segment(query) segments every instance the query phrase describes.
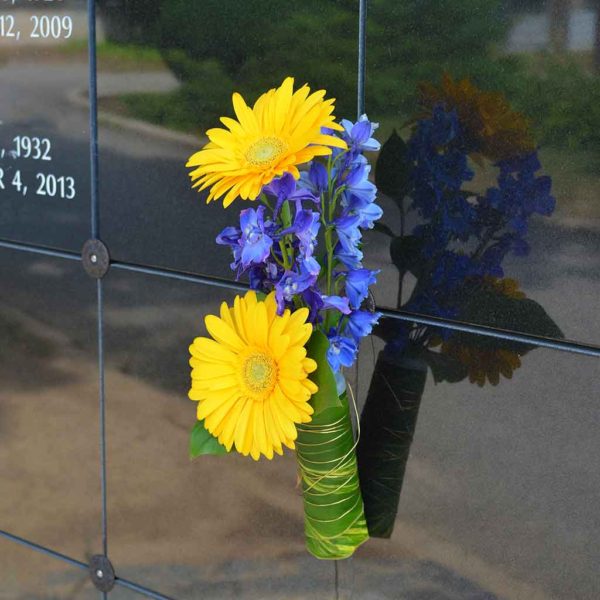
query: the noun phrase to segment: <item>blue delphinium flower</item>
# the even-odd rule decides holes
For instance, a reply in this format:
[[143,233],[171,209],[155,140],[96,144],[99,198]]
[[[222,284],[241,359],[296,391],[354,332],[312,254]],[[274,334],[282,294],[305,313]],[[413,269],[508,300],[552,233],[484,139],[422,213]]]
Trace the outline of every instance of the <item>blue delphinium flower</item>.
[[346,267],[349,269],[358,269],[362,267],[363,253],[358,247],[347,249],[343,247],[339,242],[334,249],[334,257]]
[[320,197],[320,194],[328,190],[329,184],[327,170],[323,164],[316,161],[313,161],[308,171],[301,172],[300,179],[300,183],[302,187],[308,190],[317,197]]
[[342,135],[352,151],[379,151],[381,146],[379,142],[373,137],[374,132],[379,127],[379,123],[373,123],[368,120],[367,116],[363,114],[355,124],[343,118],[340,122],[345,131]]
[[330,345],[327,351],[327,359],[334,373],[339,371],[341,367],[350,367],[354,363],[358,349],[355,341],[350,338],[340,335],[334,331],[328,336]]
[[347,252],[351,252],[357,248],[362,238],[362,233],[360,229],[360,217],[357,215],[346,215],[339,218],[334,221],[335,228],[338,235],[340,245]]
[[327,296],[329,295],[321,295],[322,307],[326,309],[330,308],[335,309],[344,314],[349,314],[351,311],[348,298],[335,295]]
[[242,235],[240,228],[229,226],[224,228],[216,238],[216,243],[220,245],[225,245],[230,246],[234,259],[230,266],[232,270],[237,272],[239,277],[239,273],[241,258],[241,247],[239,243]]
[[358,309],[368,294],[369,286],[376,282],[376,275],[380,272],[367,269],[358,269],[354,270],[349,270],[345,275],[345,290],[350,302],[350,306],[354,309]]
[[242,210],[240,214],[241,238],[239,242],[241,246],[241,264],[245,268],[253,264],[260,264],[269,256],[271,248],[273,244],[273,239],[268,235],[264,218],[265,206],[259,206],[257,210],[250,208]]
[[312,256],[316,247],[318,234],[320,227],[320,214],[314,211],[302,209],[300,205],[296,213],[292,226],[282,231],[279,235],[285,235],[290,233],[294,234],[298,241],[301,254],[305,258]]
[[275,286],[275,293],[279,311],[280,313],[284,310],[286,302],[292,302],[294,296],[299,295],[313,285],[316,281],[317,277],[304,268],[302,268],[300,273],[288,270],[284,272],[280,280]]
[[302,200],[310,200],[318,203],[318,199],[312,191],[305,187],[298,187],[295,179],[291,173],[285,173],[284,175],[273,180],[263,188],[263,192],[268,195],[276,198],[276,204],[273,213],[273,219],[277,219],[281,207],[285,201],[295,201],[301,207]]
[[[351,366],[355,359],[359,340],[370,332],[379,315],[358,310],[370,283],[374,283],[376,272],[362,269],[363,254],[361,248],[363,230],[373,227],[375,221],[382,216],[382,208],[376,204],[377,189],[369,180],[370,167],[362,152],[379,150],[380,144],[372,137],[377,125],[362,116],[356,123],[344,122],[344,132],[324,132],[344,138],[349,149],[334,148],[325,164],[313,159],[307,172],[302,172],[298,180],[288,173],[271,181],[262,191],[262,207],[242,211],[239,228],[226,228],[219,237],[219,243],[230,246],[234,255],[233,267],[240,274],[247,273],[252,288],[264,292],[274,290],[279,315],[287,308],[294,310],[300,305],[309,307],[309,322],[328,328],[331,343],[327,357],[336,373],[343,367]],[[317,261],[317,246],[320,233],[324,236],[325,248]],[[347,269],[335,273],[336,268]]]
[[345,332],[350,334],[357,343],[364,337],[371,334],[372,328],[378,321],[381,316],[381,313],[361,310],[356,310],[351,312],[347,319]]

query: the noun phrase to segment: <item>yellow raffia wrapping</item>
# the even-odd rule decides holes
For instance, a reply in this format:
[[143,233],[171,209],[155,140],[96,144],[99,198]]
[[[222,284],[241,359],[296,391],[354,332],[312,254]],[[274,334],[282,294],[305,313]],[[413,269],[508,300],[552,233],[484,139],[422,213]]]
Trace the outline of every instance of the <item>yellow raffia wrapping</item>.
[[368,534],[359,482],[355,450],[356,446],[350,416],[348,399],[345,394],[340,398],[341,406],[327,409],[314,416],[310,423],[298,425],[297,456],[303,489],[306,544],[308,551],[319,559],[343,559],[351,556],[357,547],[368,539]]

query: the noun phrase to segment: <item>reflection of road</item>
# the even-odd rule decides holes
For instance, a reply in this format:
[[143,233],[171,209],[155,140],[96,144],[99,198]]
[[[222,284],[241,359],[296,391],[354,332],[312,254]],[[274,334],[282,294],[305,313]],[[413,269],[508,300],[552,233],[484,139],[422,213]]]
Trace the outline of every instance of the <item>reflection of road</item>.
[[[598,534],[594,513],[600,485],[593,458],[600,454],[595,418],[597,361],[538,350],[527,357],[512,382],[482,392],[468,385],[429,387],[401,512],[402,523],[394,542],[420,558],[439,561],[507,598],[591,598],[596,575]],[[189,189],[182,165],[189,150],[176,144],[112,129],[103,129],[101,140],[102,226],[114,256],[224,274],[229,259],[224,250],[213,246],[214,234],[236,214],[216,206],[203,208]],[[87,115],[64,104],[67,92],[86,86],[84,66],[12,65],[0,69],[8,100],[2,116],[1,139],[10,139],[14,131],[40,132],[53,137],[62,154],[55,163],[71,170],[84,185],[76,203],[3,204],[0,234],[16,234],[77,251],[88,234]],[[114,272],[108,275],[106,324],[108,363],[184,396],[187,381],[186,347],[209,304],[212,309],[221,293]],[[534,252],[527,261],[515,261],[510,273],[520,278],[526,290],[546,307],[569,337],[592,339],[600,287],[597,255],[600,239],[598,233],[537,226],[532,233]],[[67,333],[77,346],[92,347],[95,317],[93,284],[84,276],[73,278],[68,264],[1,251],[0,256],[0,299]],[[391,295],[394,279],[392,270],[380,288],[385,298]],[[394,552],[382,542],[374,542],[372,552],[380,557]],[[371,254],[385,260],[385,249],[377,241]]]
[[[522,53],[549,49],[550,43],[550,22],[547,12],[538,14],[526,14],[518,16],[510,32],[506,46],[507,52]],[[571,51],[589,51],[593,49],[595,37],[596,11],[588,8],[577,8],[572,10],[569,18],[568,27],[567,49]]]

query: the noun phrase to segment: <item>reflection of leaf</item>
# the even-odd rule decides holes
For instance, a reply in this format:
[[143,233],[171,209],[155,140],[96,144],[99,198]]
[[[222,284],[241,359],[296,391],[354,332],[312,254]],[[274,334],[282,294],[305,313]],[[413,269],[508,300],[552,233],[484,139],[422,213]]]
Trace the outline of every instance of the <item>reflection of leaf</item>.
[[426,350],[423,354],[424,359],[430,367],[435,383],[439,383],[445,381],[452,383],[459,382],[466,378],[468,374],[468,368],[456,358],[443,353],[430,351]]
[[374,222],[374,230],[384,234],[392,238],[396,237],[393,231],[388,226],[383,223],[378,222]]
[[399,204],[408,192],[410,182],[410,168],[407,157],[408,148],[406,144],[398,134],[394,130],[388,140],[383,144],[376,163],[375,182],[378,190],[394,199]]
[[218,439],[211,434],[204,426],[204,420],[201,421],[197,421],[190,434],[189,449],[190,458],[195,458],[202,455],[220,455],[227,454],[227,451],[225,447],[219,443]]
[[[557,338],[564,337],[563,333],[541,305],[531,299],[509,297],[494,289],[484,288],[469,293],[459,314],[459,319],[465,321],[507,330],[514,330],[522,333],[544,337]],[[535,345],[460,332],[452,335],[452,340],[459,344],[510,350],[523,354],[534,348]]]
[[402,273],[409,271],[418,278],[420,277],[424,268],[424,260],[421,251],[422,241],[412,235],[397,237],[392,240],[390,246],[390,254],[392,262],[398,269]]
[[315,416],[319,414],[323,411],[330,408],[338,408],[342,406],[338,396],[335,378],[327,360],[327,351],[329,347],[329,342],[327,337],[318,330],[314,331],[306,346],[308,356],[317,362],[317,370],[310,375],[310,379],[318,386],[319,390],[311,398],[311,403],[315,411]]

